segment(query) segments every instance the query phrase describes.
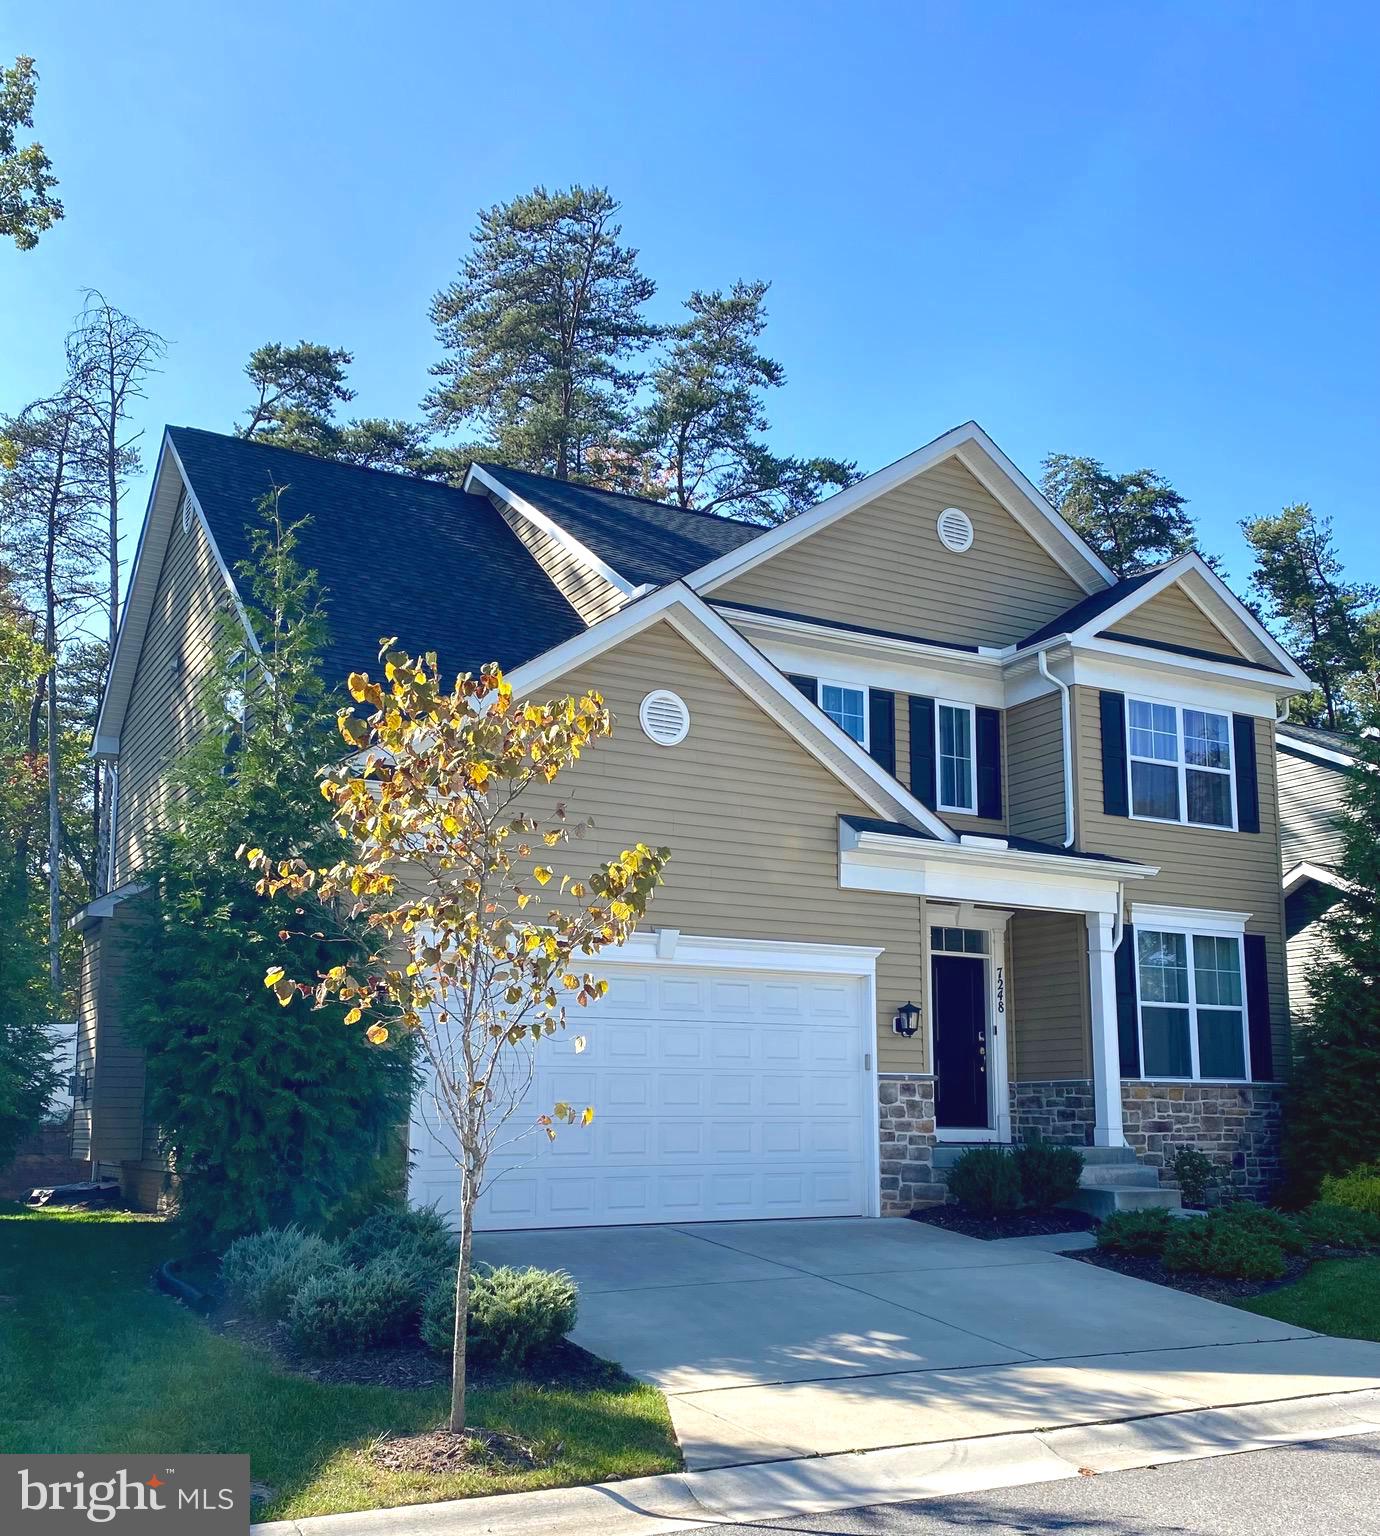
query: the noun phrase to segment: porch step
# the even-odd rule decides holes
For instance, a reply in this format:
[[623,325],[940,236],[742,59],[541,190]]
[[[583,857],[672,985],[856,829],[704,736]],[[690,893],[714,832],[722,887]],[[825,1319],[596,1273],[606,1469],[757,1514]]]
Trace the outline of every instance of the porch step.
[[1100,1164],[1085,1165],[1080,1180],[1080,1188],[1104,1187],[1129,1188],[1159,1188],[1159,1177],[1157,1171],[1153,1168],[1140,1165],[1134,1161],[1130,1163]]
[[1182,1205],[1179,1191],[1172,1189],[1101,1184],[1097,1185],[1082,1185],[1071,1199],[1063,1203],[1068,1208],[1080,1210],[1101,1220],[1117,1211],[1161,1208],[1176,1213]]
[[[1134,1152],[1128,1147],[1102,1147],[1076,1146],[1076,1150],[1083,1156],[1085,1172],[1091,1168],[1126,1167],[1139,1168]],[[1010,1151],[1011,1144],[986,1142],[964,1143],[937,1143],[933,1151],[933,1168],[946,1169],[952,1167],[965,1152],[976,1146],[1002,1146]]]

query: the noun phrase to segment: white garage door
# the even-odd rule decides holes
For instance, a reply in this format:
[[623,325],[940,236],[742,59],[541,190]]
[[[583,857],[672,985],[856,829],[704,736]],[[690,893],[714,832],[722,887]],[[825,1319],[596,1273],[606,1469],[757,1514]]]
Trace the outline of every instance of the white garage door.
[[[576,1055],[572,1033],[540,1045],[532,1094],[509,1126],[516,1131],[559,1100],[596,1108],[591,1127],[561,1127],[554,1143],[531,1135],[494,1157],[476,1221],[484,1229],[854,1215],[868,1211],[872,1103],[864,1052],[871,1051],[871,1029],[863,1029],[864,983],[856,977],[621,965],[609,966],[610,994],[578,1022],[588,1044]],[[456,1212],[456,1168],[432,1123],[413,1123],[411,1199]]]

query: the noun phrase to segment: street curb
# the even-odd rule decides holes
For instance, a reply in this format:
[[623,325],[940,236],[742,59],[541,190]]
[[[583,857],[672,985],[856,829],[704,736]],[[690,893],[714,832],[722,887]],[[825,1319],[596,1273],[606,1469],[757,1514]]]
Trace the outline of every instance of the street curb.
[[1167,1413],[1135,1419],[663,1475],[580,1487],[481,1497],[252,1525],[253,1536],[437,1536],[447,1532],[517,1536],[656,1536],[721,1523],[752,1523],[870,1505],[906,1502],[1244,1452],[1320,1439],[1380,1432],[1380,1390],[1369,1388],[1345,1393]]

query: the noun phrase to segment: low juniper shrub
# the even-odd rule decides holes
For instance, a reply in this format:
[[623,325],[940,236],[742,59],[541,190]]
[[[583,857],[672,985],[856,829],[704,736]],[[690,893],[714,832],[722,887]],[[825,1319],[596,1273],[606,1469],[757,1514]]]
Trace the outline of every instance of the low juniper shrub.
[[396,1255],[384,1254],[359,1267],[343,1266],[308,1279],[299,1290],[286,1317],[293,1342],[305,1352],[313,1354],[354,1351],[400,1343],[415,1334],[424,1298],[417,1273]]
[[1035,1140],[1017,1147],[1012,1155],[1016,1164],[1022,1199],[1026,1207],[1036,1211],[1048,1210],[1071,1198],[1077,1191],[1084,1164],[1083,1156],[1076,1148]]
[[1099,1247],[1111,1252],[1141,1257],[1156,1257],[1161,1254],[1169,1237],[1172,1220],[1168,1211],[1162,1208],[1148,1208],[1140,1210],[1124,1210],[1115,1212],[1102,1221],[1096,1232],[1096,1241]]
[[1284,1275],[1286,1267],[1285,1253],[1280,1246],[1261,1233],[1240,1222],[1220,1221],[1212,1215],[1199,1219],[1175,1221],[1164,1246],[1162,1257],[1166,1270],[1264,1282]]
[[[473,1268],[470,1277],[466,1338],[467,1353],[476,1359],[513,1367],[522,1365],[550,1350],[575,1324],[578,1308],[578,1289],[573,1279],[563,1271],[480,1266]],[[439,1354],[451,1354],[455,1324],[454,1272],[437,1282],[425,1301],[420,1332],[424,1343]]]
[[342,1262],[338,1246],[295,1225],[273,1228],[235,1240],[228,1248],[221,1262],[221,1279],[227,1295],[248,1314],[273,1322],[286,1316],[299,1290],[309,1281],[332,1274],[341,1268]]
[[1359,1250],[1380,1247],[1380,1215],[1320,1201],[1306,1208],[1294,1218],[1304,1236],[1313,1244],[1326,1247]]

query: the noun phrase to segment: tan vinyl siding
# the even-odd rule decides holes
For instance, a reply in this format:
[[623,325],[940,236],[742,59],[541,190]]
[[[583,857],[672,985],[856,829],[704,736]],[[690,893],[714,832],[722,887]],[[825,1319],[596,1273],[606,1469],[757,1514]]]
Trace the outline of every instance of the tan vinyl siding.
[[1276,1074],[1282,1076],[1289,1058],[1287,991],[1273,726],[1268,720],[1255,720],[1261,832],[1256,834],[1150,822],[1104,814],[1101,769],[1101,735],[1098,690],[1081,686],[1073,688],[1078,846],[1085,851],[1117,855],[1160,867],[1158,876],[1130,883],[1128,901],[1251,913],[1246,931],[1265,936]]
[[126,1037],[121,1023],[123,978],[129,959],[127,951],[138,935],[133,899],[120,904],[111,917],[101,920],[99,931],[98,1029],[94,1049],[100,1069],[92,1074],[90,1104],[91,1154],[100,1164],[115,1164],[142,1156],[146,1139],[143,1118],[145,1082],[144,1051]]
[[[884,1071],[924,1071],[923,1035],[906,1042],[893,1035],[888,1025],[898,1003],[923,994],[921,913],[918,898],[841,890],[838,883],[838,815],[873,813],[664,622],[592,660],[543,691],[599,689],[616,716],[615,734],[563,774],[556,787],[574,817],[594,816],[595,830],[568,850],[564,867],[580,869],[639,840],[673,849],[667,880],[651,905],[648,926],[677,928],[688,935],[825,943],[882,947],[877,966],[879,1067]],[[638,728],[638,703],[652,687],[672,688],[684,698],[692,718],[688,738],[676,748],[659,748]]]
[[541,566],[553,584],[588,626],[616,611],[625,601],[623,594],[596,571],[592,570],[554,537],[503,503],[498,503],[499,509],[512,530]]
[[169,802],[167,770],[206,726],[199,696],[213,658],[219,608],[226,600],[225,584],[198,519],[184,530],[180,514],[174,521],[121,735],[114,886],[136,877],[151,853],[153,840],[166,815]]
[[1018,704],[1005,713],[1009,827],[1012,834],[1060,845],[1067,834],[1065,822],[1064,765],[1061,695],[1053,693]]
[[1086,925],[1081,915],[1024,911],[1014,914],[1010,924],[1012,994],[1018,1007],[1018,1021],[1011,1036],[1010,1073],[1013,1082],[1088,1078],[1091,1074]]
[[[911,788],[910,765],[910,725],[909,694],[896,693],[896,776],[906,788]],[[993,836],[1003,835],[1006,830],[1006,818],[986,818],[950,812],[936,812],[944,822],[958,831]],[[1003,811],[1008,807],[1008,755],[1006,722],[1003,718],[1002,740]]]
[[1286,871],[1302,860],[1332,868],[1341,858],[1342,834],[1336,818],[1343,807],[1347,784],[1347,771],[1339,766],[1331,766],[1280,749],[1277,761],[1283,863]]
[[90,1084],[93,1076],[98,1028],[103,924],[97,922],[83,932],[78,983],[78,1008],[75,1071],[86,1075],[88,1090],[85,1097],[73,1102],[72,1156],[79,1160],[88,1158],[91,1147],[92,1107]]
[[1289,1010],[1294,1025],[1306,1024],[1312,1015],[1313,1006],[1308,977],[1313,965],[1332,954],[1332,946],[1321,921],[1315,919],[1288,940]]
[[[815,617],[965,644],[999,645],[1018,641],[1084,597],[1084,590],[955,459],[950,459],[775,555],[713,591],[714,600],[780,608]],[[961,507],[974,523],[974,543],[966,553],[952,553],[940,543],[935,527],[939,513],[951,506]]]
[[1130,612],[1111,629],[1102,633],[1114,638],[1141,638],[1215,652],[1222,655],[1244,656],[1244,652],[1229,638],[1179,586],[1172,584]]

